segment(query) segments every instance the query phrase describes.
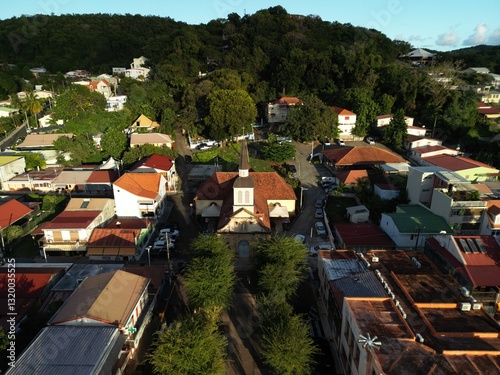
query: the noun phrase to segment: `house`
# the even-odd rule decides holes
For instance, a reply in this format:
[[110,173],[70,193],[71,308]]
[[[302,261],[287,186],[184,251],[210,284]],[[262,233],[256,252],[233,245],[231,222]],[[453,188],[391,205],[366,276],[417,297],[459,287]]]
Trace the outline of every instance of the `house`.
[[366,251],[373,249],[394,249],[394,243],[390,238],[379,226],[368,222],[364,223],[334,223],[333,226],[332,231],[339,249]]
[[52,126],[57,125],[61,126],[64,125],[64,120],[53,120],[52,115],[53,114],[47,114],[49,115],[42,116],[42,117],[38,119],[39,125],[39,127],[43,128]]
[[157,122],[150,119],[146,116],[142,114],[141,114],[130,124],[126,130],[128,134],[134,133],[138,131],[146,132],[150,132],[158,129],[161,126]]
[[146,57],[142,56],[138,58],[134,58],[131,64],[130,65],[130,69],[126,69],[125,72],[125,76],[131,78],[141,80],[147,79],[149,75],[150,71],[150,69],[146,67],[145,66],[145,65],[148,60]]
[[500,92],[493,90],[489,89],[486,91],[482,92],[478,94],[478,97],[479,101],[486,103],[492,103],[496,104],[500,103]]
[[14,115],[19,113],[19,109],[10,107],[0,106],[0,118],[4,118],[11,117]]
[[479,113],[483,118],[484,120],[495,119],[500,117],[500,109],[492,106],[488,104],[482,102],[478,102],[477,104]]
[[347,207],[346,209],[348,218],[351,223],[364,223],[369,221],[369,217],[370,213],[366,206],[362,205],[358,205],[358,206]]
[[[340,314],[333,320],[333,310],[327,321],[336,322],[336,331],[332,329],[333,347],[337,352],[343,374],[402,374],[417,371],[427,374],[437,371],[443,374],[464,373],[487,374],[496,372],[500,348],[498,344],[499,326],[479,304],[474,304],[460,293],[460,284],[446,278],[422,252],[394,251],[374,251],[364,255],[365,262],[371,263],[370,269],[375,269],[376,280],[372,282],[370,277],[360,273],[355,275],[360,284],[350,285],[348,279],[342,289],[337,288],[335,297],[330,297],[331,302],[342,298]],[[386,293],[385,297],[373,296],[375,285],[383,285]],[[320,289],[329,287],[325,282]],[[378,262],[370,262],[375,256]]]
[[124,109],[125,104],[127,101],[127,95],[117,95],[115,96],[109,96],[111,97],[107,98],[106,109],[109,112],[119,111]]
[[24,156],[19,156],[15,155],[9,156],[0,155],[0,190],[8,190],[8,188],[5,184],[5,182],[16,176],[25,172],[26,165]]
[[23,141],[23,142],[16,146],[18,150],[24,151],[33,150],[38,150],[50,148],[53,148],[53,142],[61,137],[66,137],[70,139],[74,137],[74,133],[54,133],[52,134],[28,134]]
[[417,48],[406,54],[401,56],[402,59],[409,61],[414,65],[417,66],[430,64],[435,59],[436,55],[428,51],[421,48]]
[[[16,264],[15,273],[12,273],[11,268],[6,265],[0,266],[0,326],[5,333],[12,332],[10,321],[13,315],[8,306],[13,306],[15,314],[15,331],[19,330],[20,323],[27,318],[28,313],[35,309],[47,299],[53,286],[63,277],[65,270],[70,266],[67,264],[51,265],[43,264],[43,268],[39,265],[27,266],[20,264]],[[7,286],[15,281],[15,297],[12,302],[12,293]]]
[[114,200],[105,198],[72,198],[63,212],[56,216],[52,221],[42,224],[33,234],[44,234],[38,241],[41,247],[42,256],[47,257],[47,255],[81,255],[85,254],[87,243],[94,228],[104,225],[112,219],[115,213],[114,206]]
[[489,74],[490,72],[491,71],[487,68],[483,67],[471,67],[462,71],[463,73],[470,74]]
[[367,146],[345,146],[343,147],[322,151],[323,159],[323,163],[336,169],[345,168],[358,169],[377,166],[390,163],[403,163],[407,161],[398,155],[377,147]]
[[168,190],[176,190],[176,181],[177,175],[175,165],[175,160],[166,156],[161,155],[157,154],[153,154],[153,155],[143,158],[130,168],[130,171],[138,173],[142,172],[151,173],[159,173],[163,175],[167,181]]
[[114,227],[98,228],[94,228],[87,244],[87,256],[92,260],[119,260],[124,261],[133,260],[138,254],[138,250],[142,245],[139,240],[141,236],[141,229],[133,229],[123,228],[119,226]]
[[380,224],[381,229],[391,238],[398,248],[422,248],[426,238],[432,235],[439,234],[442,232],[452,234],[453,230],[442,217],[433,213],[425,207],[417,205],[398,205],[395,213],[382,213]]
[[461,293],[473,303],[480,303],[482,308],[492,315],[499,313],[500,287],[500,246],[493,236],[473,236],[439,235],[427,240],[424,252],[436,265],[444,273],[452,275],[462,286]]
[[365,180],[369,184],[370,182],[368,174],[366,170],[362,169],[363,170],[348,170],[336,173],[334,178],[337,185],[341,185],[353,186],[359,184],[361,180]]
[[435,145],[433,146],[424,146],[416,148],[412,148],[409,152],[409,155],[412,160],[414,160],[417,165],[424,165],[428,164],[423,160],[429,157],[441,155],[447,155],[456,156],[460,154],[458,150],[439,145]]
[[146,217],[155,217],[159,215],[164,208],[167,189],[167,182],[164,176],[158,173],[131,173],[124,173],[113,185],[113,191],[116,208],[116,215],[119,217],[135,217],[139,218]]
[[101,94],[107,99],[109,99],[112,95],[112,90],[111,85],[107,80],[103,79],[102,79],[98,81],[90,81],[88,85],[89,90],[92,92],[97,92]]
[[118,328],[106,326],[49,326],[43,328],[24,351],[16,359],[16,365],[8,369],[6,374],[13,375],[22,375],[32,373],[34,368],[38,374],[55,374],[62,371],[66,374],[87,374],[91,375],[108,374],[116,375],[123,373],[128,360],[129,352],[122,349],[126,340],[125,336],[121,335]]
[[395,186],[394,184],[386,183],[375,183],[373,186],[375,195],[380,197],[383,200],[393,200],[398,198],[400,194],[400,189]]
[[[33,214],[33,210],[26,205],[22,203],[15,199],[11,199],[4,203],[0,203],[0,236],[2,236],[2,231],[12,225],[24,227],[28,224],[29,220]],[[2,245],[2,250],[4,250],[4,242]]]
[[291,108],[297,105],[302,105],[302,101],[296,97],[283,97],[279,99],[269,103],[268,102],[266,106],[265,117],[268,124],[281,123],[286,122]]
[[284,224],[288,223],[295,214],[296,204],[296,196],[291,186],[287,184],[285,180],[275,172],[254,172],[250,170],[246,140],[241,143],[240,163],[238,172],[216,172],[201,184],[194,199],[196,215],[205,219],[208,229],[213,230],[224,237],[233,249],[235,249],[241,264],[245,263],[251,255],[250,243],[261,237],[266,237],[273,231],[282,232]]
[[130,148],[139,147],[148,144],[158,147],[164,147],[173,148],[173,142],[170,136],[166,134],[158,133],[132,133],[130,136]]
[[113,184],[119,177],[119,171],[112,169],[105,169],[101,170],[97,169],[92,171],[85,182],[85,191],[90,194],[94,193],[99,194],[111,194],[113,190],[112,188]]
[[411,150],[423,147],[434,146],[440,146],[442,145],[442,141],[438,139],[430,138],[425,136],[418,136],[409,134],[404,141],[404,145],[403,143],[405,149],[411,151]]
[[455,172],[459,175],[472,182],[479,181],[496,181],[499,174],[499,170],[491,166],[473,159],[461,156],[455,156],[447,154],[441,154],[434,156],[426,157],[421,159],[423,165],[432,165]]
[[337,114],[338,118],[338,122],[339,136],[341,138],[346,138],[351,137],[354,128],[356,124],[356,114],[346,109],[339,107],[335,106],[331,108]]
[[64,192],[74,192],[78,193],[87,191],[87,182],[89,178],[92,174],[94,170],[62,170],[58,176],[53,180],[52,185],[52,191]]
[[[391,121],[393,117],[393,114],[384,114],[386,115],[382,115],[376,116],[376,127],[378,128],[382,128],[390,124]],[[409,127],[413,127],[414,120],[415,119],[409,116],[405,116],[405,121],[408,126]]]
[[38,171],[31,171],[17,175],[6,181],[4,190],[13,191],[25,191],[29,190],[32,191],[49,192],[53,191],[53,182],[64,168],[55,168],[49,167],[44,170]]
[[480,235],[492,235],[496,237],[494,238],[499,238],[500,234],[500,200],[488,200],[486,210],[483,211],[483,216],[481,222]]
[[498,88],[496,89],[500,88],[500,74],[490,73],[488,74],[492,79],[491,83],[493,87]]

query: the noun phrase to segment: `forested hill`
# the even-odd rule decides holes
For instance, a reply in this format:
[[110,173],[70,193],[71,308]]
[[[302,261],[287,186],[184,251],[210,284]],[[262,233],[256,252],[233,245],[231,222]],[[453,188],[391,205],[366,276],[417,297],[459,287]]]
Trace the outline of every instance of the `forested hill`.
[[0,61],[29,66],[43,66],[50,72],[63,72],[74,69],[85,69],[96,73],[109,72],[112,66],[128,66],[132,58],[144,55],[151,59],[152,63],[167,62],[181,65],[192,72],[221,66],[243,70],[251,74],[273,74],[273,68],[287,60],[299,65],[308,60],[321,75],[325,58],[337,60],[338,70],[343,70],[345,64],[352,64],[363,55],[374,62],[392,60],[410,47],[406,44],[396,44],[379,32],[345,24],[326,22],[317,17],[293,15],[288,14],[284,8],[278,6],[241,17],[236,14],[229,14],[227,18],[214,20],[205,25],[190,25],[167,18],[135,15],[111,15],[107,14],[18,17],[0,21]]
[[491,72],[500,73],[500,46],[479,45],[473,47],[465,48],[443,53],[439,53],[439,56],[443,59],[450,60],[461,60],[465,67],[487,67]]

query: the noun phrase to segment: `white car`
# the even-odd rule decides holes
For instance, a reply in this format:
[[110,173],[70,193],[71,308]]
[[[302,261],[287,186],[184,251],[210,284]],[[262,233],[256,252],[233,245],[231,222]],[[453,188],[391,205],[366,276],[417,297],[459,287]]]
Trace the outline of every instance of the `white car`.
[[[161,249],[166,248],[167,244],[168,243],[164,240],[159,240],[154,242],[152,249]],[[174,243],[169,241],[168,244],[168,248],[171,249],[175,247]]]
[[298,235],[295,235],[293,239],[295,239],[293,240],[299,243],[304,243],[305,239],[305,236],[301,234],[296,234]]
[[332,250],[332,248],[330,244],[319,244],[309,249],[309,254],[312,256],[317,256],[320,249],[321,250]]
[[326,229],[323,223],[324,222],[316,222],[315,225],[315,229],[318,236],[322,236],[326,235]]
[[160,236],[163,235],[168,234],[170,238],[171,237],[173,236],[176,237],[180,235],[180,233],[177,229],[165,228],[166,229],[161,229],[159,232]]
[[374,145],[375,143],[374,139],[371,137],[366,137],[366,142],[371,145]]

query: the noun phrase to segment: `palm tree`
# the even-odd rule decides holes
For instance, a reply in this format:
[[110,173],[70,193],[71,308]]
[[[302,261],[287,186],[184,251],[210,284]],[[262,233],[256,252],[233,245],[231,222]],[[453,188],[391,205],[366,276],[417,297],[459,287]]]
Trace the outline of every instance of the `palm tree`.
[[35,117],[35,121],[37,128],[38,126],[38,122],[37,115],[42,111],[43,107],[43,106],[40,101],[33,92],[29,92],[26,97],[26,98],[24,102],[24,107],[26,111],[34,115]]

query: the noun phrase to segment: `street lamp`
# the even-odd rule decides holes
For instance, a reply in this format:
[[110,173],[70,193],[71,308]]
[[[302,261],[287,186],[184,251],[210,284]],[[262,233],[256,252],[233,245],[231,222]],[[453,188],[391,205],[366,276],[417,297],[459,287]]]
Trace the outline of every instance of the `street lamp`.
[[301,190],[300,195],[300,208],[302,211],[303,203],[303,192],[304,190],[308,190],[308,189],[301,186],[300,187]]
[[148,265],[151,266],[150,257],[150,252],[151,246],[147,246],[146,248],[148,255]]
[[417,250],[418,245],[419,241],[420,234],[421,228],[419,227],[417,227],[415,228],[416,236],[415,250]]

